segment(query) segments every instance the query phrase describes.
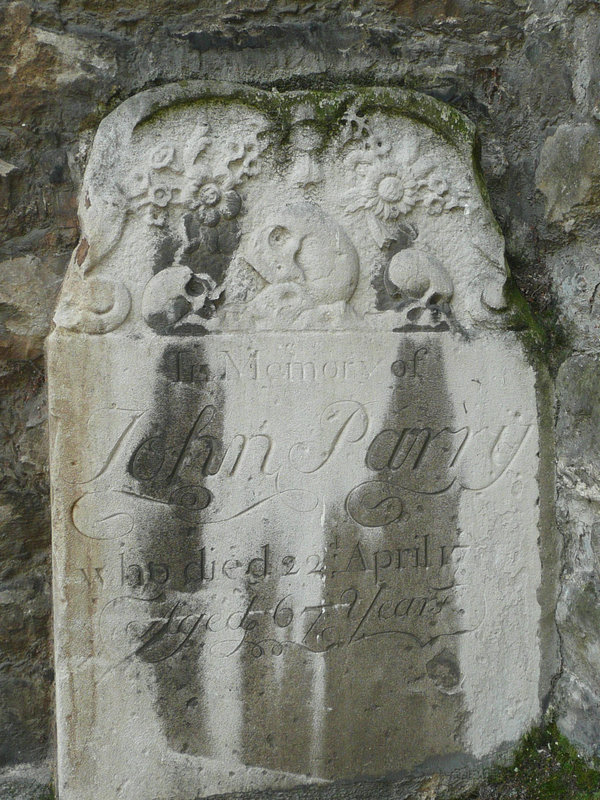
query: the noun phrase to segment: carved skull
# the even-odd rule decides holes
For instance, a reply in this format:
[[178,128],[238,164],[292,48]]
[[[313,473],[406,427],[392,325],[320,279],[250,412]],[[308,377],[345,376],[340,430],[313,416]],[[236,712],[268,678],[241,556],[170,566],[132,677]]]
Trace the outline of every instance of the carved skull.
[[288,205],[272,213],[266,223],[252,237],[245,255],[246,259],[268,284],[295,283],[303,288],[313,306],[349,301],[355,291],[359,275],[359,259],[353,244],[341,226],[318,206],[308,201]]
[[444,307],[450,303],[454,289],[452,280],[445,269],[439,261],[431,255],[423,250],[414,247],[402,251],[393,256],[385,275],[385,283],[388,293],[393,297],[409,301],[419,301],[419,304],[428,307]]
[[142,300],[142,315],[149,326],[160,333],[168,333],[182,324],[199,326],[203,324],[203,319],[196,315],[210,302],[220,294],[213,280],[207,275],[198,275],[186,266],[169,267],[159,272],[150,279],[145,288]]

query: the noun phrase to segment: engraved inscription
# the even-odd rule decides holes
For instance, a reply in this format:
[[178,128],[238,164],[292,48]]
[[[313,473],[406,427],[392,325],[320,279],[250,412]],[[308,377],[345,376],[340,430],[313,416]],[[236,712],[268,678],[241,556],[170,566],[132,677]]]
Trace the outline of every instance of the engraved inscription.
[[[141,413],[124,430],[135,444],[121,481],[129,475],[136,482],[126,488],[85,492],[74,504],[72,516],[76,529],[93,538],[115,538],[132,532],[139,510],[157,504],[166,512],[170,507],[182,521],[213,523],[235,518],[265,503],[280,502],[298,511],[309,512],[323,504],[322,480],[348,458],[365,465],[371,479],[349,487],[340,503],[350,518],[364,527],[381,527],[402,518],[405,492],[417,495],[435,495],[459,488],[477,492],[491,487],[505,472],[520,452],[532,426],[522,421],[517,411],[514,423],[480,427],[409,427],[402,425],[402,411],[394,428],[376,429],[365,405],[350,400],[333,403],[324,410],[311,438],[284,445],[264,425],[261,432],[234,433],[228,443],[219,438],[222,416],[215,405],[203,405],[187,428],[174,438]],[[118,462],[122,434],[96,475],[102,475]],[[139,439],[138,428],[150,428],[152,432]]]
[[[338,383],[363,384],[377,377],[384,377],[389,367],[383,359],[377,359],[374,363],[359,359],[344,359],[298,360],[293,359],[276,361],[259,350],[254,350],[243,360],[226,350],[220,351],[212,365],[199,361],[197,353],[193,349],[168,351],[163,373],[172,381],[202,385],[210,381],[238,382],[243,381],[264,381],[271,383],[315,384],[331,381]],[[402,360],[393,363],[390,371],[398,378],[401,369],[408,378],[417,376],[417,364],[425,355],[415,352],[408,367]]]
[[302,602],[302,593],[291,593],[276,599],[274,605],[265,608],[257,594],[231,611],[217,610],[199,600],[181,600],[174,603],[159,603],[159,615],[154,603],[152,620],[143,622],[143,606],[149,602],[144,598],[120,597],[106,605],[101,616],[103,634],[110,649],[122,658],[141,657],[150,662],[164,661],[178,655],[185,647],[207,648],[219,657],[230,657],[245,647],[253,657],[281,655],[286,648],[299,648],[315,653],[323,653],[333,648],[342,648],[384,636],[406,637],[425,647],[441,637],[455,636],[476,630],[485,614],[484,605],[470,619],[456,603],[456,592],[451,588],[432,589],[426,595],[393,591],[384,581],[371,592],[360,591],[353,586],[346,587],[334,602],[307,605]]

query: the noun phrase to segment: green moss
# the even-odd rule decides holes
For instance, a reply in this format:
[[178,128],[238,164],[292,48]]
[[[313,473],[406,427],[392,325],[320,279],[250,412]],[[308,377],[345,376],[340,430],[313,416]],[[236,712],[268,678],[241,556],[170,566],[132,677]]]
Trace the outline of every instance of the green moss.
[[[195,97],[193,84],[180,81],[181,96],[169,101],[162,97],[156,98],[135,127],[139,129],[154,124],[181,109],[200,110],[209,106],[225,106],[241,103],[265,116],[271,122],[269,136],[275,135],[281,161],[292,157],[292,149],[287,147],[293,126],[305,125],[321,133],[319,150],[325,150],[344,124],[344,115],[349,108],[366,117],[380,111],[388,115],[405,117],[427,126],[457,150],[463,160],[472,167],[479,191],[500,234],[500,229],[493,215],[487,189],[479,163],[479,142],[474,124],[455,108],[421,92],[389,86],[365,85],[366,76],[362,75],[362,83],[343,84],[332,82],[325,76],[297,77],[279,85],[283,91],[273,87],[269,90],[252,86],[205,82]],[[558,323],[557,315],[552,309],[541,316],[535,315],[513,280],[509,278],[507,289],[510,310],[504,317],[506,328],[517,331],[534,365],[542,360],[554,374],[567,348],[566,334]],[[311,105],[312,113],[309,120],[299,120],[298,109],[307,104]]]
[[240,86],[229,90],[227,94],[213,92],[208,84],[203,96],[195,98],[181,98],[164,107],[153,107],[137,127],[142,127],[154,123],[179,108],[200,108],[207,105],[219,104],[242,103],[264,114],[272,121],[274,130],[278,132],[281,144],[286,142],[292,125],[295,121],[294,112],[299,105],[310,103],[314,114],[311,124],[322,134],[324,148],[340,129],[343,115],[350,106],[367,115],[377,111],[384,111],[389,114],[408,117],[429,127],[464,154],[474,149],[475,131],[473,124],[454,108],[429,96],[409,90],[382,87],[341,85],[334,89],[294,89],[283,92],[276,90],[266,91],[247,86]]
[[[565,737],[561,735],[554,720],[550,720],[545,726],[535,728],[525,735],[514,753],[511,764],[494,767],[488,775],[485,796],[505,800],[516,798],[520,800],[600,800],[600,763],[587,764]],[[480,790],[455,800],[474,800],[482,795]]]
[[505,327],[517,333],[533,366],[544,364],[551,376],[555,377],[561,364],[571,351],[570,337],[559,318],[558,309],[555,303],[549,302],[543,310],[535,310],[521,292],[510,272],[505,289],[509,307],[505,313]]
[[562,800],[590,798],[600,793],[600,771],[585,762],[565,737],[561,735],[553,719],[544,727],[534,729],[525,736],[516,752],[511,767],[499,768],[491,778],[490,783],[497,786],[512,780],[518,775],[518,780],[527,790],[527,798],[533,800]]
[[42,786],[37,783],[35,787],[24,785],[22,781],[14,782],[2,782],[0,788],[0,795],[3,800],[19,800],[25,797],[35,800],[56,800],[56,794],[53,784]]
[[533,355],[539,356],[546,353],[548,344],[548,332],[534,313],[527,301],[520,291],[513,277],[509,275],[505,289],[508,305],[508,310],[506,314],[506,327],[517,332],[529,352]]

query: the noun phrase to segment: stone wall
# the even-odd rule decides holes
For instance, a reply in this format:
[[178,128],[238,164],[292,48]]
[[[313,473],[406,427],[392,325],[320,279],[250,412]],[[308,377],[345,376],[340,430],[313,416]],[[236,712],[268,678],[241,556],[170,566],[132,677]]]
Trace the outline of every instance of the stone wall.
[[554,692],[562,727],[585,751],[598,753],[600,685],[597,597],[600,593],[600,467],[596,425],[600,413],[598,328],[600,296],[600,249],[597,242],[600,204],[600,66],[596,57],[600,36],[600,6],[592,0],[360,0],[353,2],[290,2],[286,0],[125,0],[120,4],[95,0],[11,2],[0,5],[0,383],[2,387],[0,460],[0,767],[37,762],[53,750],[48,485],[43,347],[62,275],[78,236],[76,199],[93,134],[100,120],[123,99],[147,87],[195,78],[221,78],[273,89],[333,87],[344,83],[387,84],[420,90],[455,106],[476,122],[481,140],[481,163],[493,208],[507,241],[507,258],[516,284],[546,330],[545,352],[556,387],[557,517],[564,544],[558,615],[563,668]]

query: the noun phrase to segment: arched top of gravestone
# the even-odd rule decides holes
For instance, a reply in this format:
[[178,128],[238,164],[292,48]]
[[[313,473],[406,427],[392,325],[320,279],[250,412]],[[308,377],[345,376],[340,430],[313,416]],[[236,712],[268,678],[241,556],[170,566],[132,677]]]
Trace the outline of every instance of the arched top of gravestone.
[[397,89],[349,88],[335,92],[268,92],[237,85],[212,82],[195,82],[149,90],[127,100],[106,118],[98,129],[84,178],[79,207],[81,238],[72,258],[55,318],[56,327],[80,334],[106,334],[113,331],[130,335],[195,336],[221,332],[267,330],[328,331],[363,329],[405,331],[459,331],[504,324],[506,270],[503,240],[478,182],[473,156],[474,128],[458,111],[429,97]]

